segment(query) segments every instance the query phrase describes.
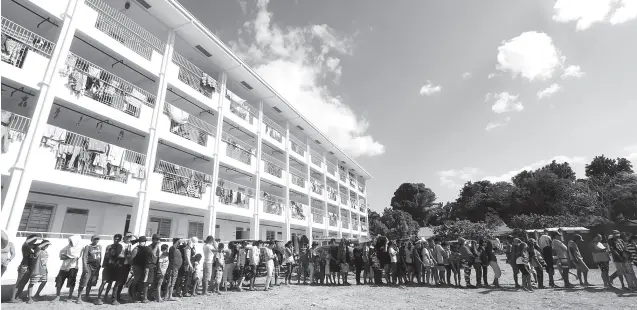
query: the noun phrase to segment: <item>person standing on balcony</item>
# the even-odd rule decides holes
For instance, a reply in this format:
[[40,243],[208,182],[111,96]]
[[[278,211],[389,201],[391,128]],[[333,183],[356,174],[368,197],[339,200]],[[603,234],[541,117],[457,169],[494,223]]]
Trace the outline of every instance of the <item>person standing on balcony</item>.
[[59,272],[56,278],[56,298],[52,301],[58,301],[60,298],[62,287],[65,281],[67,282],[67,286],[69,289],[69,300],[72,298],[76,282],[77,275],[79,267],[79,259],[81,255],[82,248],[79,243],[82,238],[78,235],[74,235],[68,238],[69,244],[61,250],[59,256],[62,262]]
[[172,296],[173,294],[173,290],[177,284],[179,277],[179,271],[183,263],[183,260],[181,252],[179,248],[180,244],[180,238],[173,238],[173,246],[171,246],[168,253],[169,259],[169,265],[166,276],[168,284],[166,294],[164,299],[170,301],[174,300]]
[[[32,259],[31,272],[30,282],[28,288],[28,299],[27,303],[30,304],[34,302],[33,298],[39,298],[42,290],[47,283],[48,273],[47,265],[48,261],[48,254],[47,249],[51,244],[48,240],[44,240],[35,247],[34,258]],[[33,294],[33,288],[37,283],[39,286],[34,296]]]
[[76,301],[77,305],[82,303],[82,292],[85,287],[86,289],[85,295],[88,302],[89,301],[91,288],[96,285],[99,275],[99,269],[101,268],[102,256],[102,247],[98,244],[100,240],[100,236],[96,234],[91,237],[91,243],[84,248],[82,258],[83,266],[83,270],[78,291],[78,296]]
[[96,304],[100,306],[104,302],[100,299],[104,288],[106,285],[106,290],[104,293],[104,300],[108,295],[112,286],[112,282],[116,280],[117,276],[117,272],[118,264],[117,259],[119,255],[122,251],[122,246],[120,243],[122,236],[121,234],[116,234],[113,238],[113,244],[107,246],[105,252],[103,264],[102,278],[102,282],[99,288],[98,293]]
[[16,281],[12,294],[10,302],[16,302],[16,299],[21,295],[24,288],[28,283],[30,278],[31,269],[30,268],[34,253],[35,248],[35,244],[37,241],[37,235],[33,234],[27,237],[21,248],[22,260],[18,268],[18,273]]

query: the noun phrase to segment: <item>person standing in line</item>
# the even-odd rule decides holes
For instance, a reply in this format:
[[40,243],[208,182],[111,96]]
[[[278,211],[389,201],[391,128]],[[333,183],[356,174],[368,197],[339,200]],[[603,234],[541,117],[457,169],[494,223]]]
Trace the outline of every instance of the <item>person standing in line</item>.
[[[320,273],[320,260],[317,260],[318,254],[317,252],[318,244],[317,242],[313,242],[310,251],[309,255],[310,257],[309,264],[310,280],[310,284],[316,284],[316,275]],[[281,258],[280,254],[276,256]]]
[[203,272],[202,283],[203,295],[207,295],[208,293],[210,282],[214,271],[213,267],[214,257],[216,251],[216,247],[215,242],[213,236],[209,236],[205,239],[205,243],[203,246]]
[[115,265],[115,280],[116,282],[112,292],[111,299],[113,300],[112,305],[119,305],[121,300],[121,293],[123,289],[126,284],[128,279],[131,272],[132,252],[135,246],[132,241],[134,237],[129,231],[124,236],[122,240],[122,248],[120,252],[118,246],[116,252],[118,253]]
[[507,248],[507,262],[511,267],[513,272],[513,276],[515,285],[515,288],[522,288],[519,284],[518,277],[519,272],[518,266],[515,261],[518,256],[517,249],[516,245],[514,243],[514,239],[511,235],[507,236],[509,246]]
[[228,288],[233,282],[233,272],[235,268],[237,260],[238,253],[233,243],[229,243],[227,248],[223,251],[224,257],[224,267],[221,281],[223,286],[223,292],[227,292]]
[[86,300],[90,302],[90,294],[91,288],[97,284],[99,273],[99,269],[101,268],[102,256],[102,247],[98,244],[100,240],[100,236],[96,234],[91,237],[91,243],[84,247],[82,255],[83,268],[76,302],[78,304],[82,304],[82,293],[84,288],[86,288],[85,296]]
[[518,266],[518,268],[522,275],[522,288],[526,291],[534,291],[531,282],[531,274],[529,268],[529,254],[528,245],[524,242],[522,242],[519,238],[514,239],[514,245],[519,249],[516,252],[517,256],[515,261]]
[[245,240],[241,244],[237,244],[238,251],[237,260],[237,265],[235,269],[235,275],[234,277],[238,291],[241,292],[243,289],[243,285],[244,281],[246,264],[247,260],[247,252],[246,248],[248,244]]
[[299,270],[297,280],[297,285],[300,284],[301,278],[302,276],[303,280],[303,284],[306,285],[307,283],[307,273],[309,272],[310,252],[308,248],[307,244],[301,244],[299,252]]
[[477,251],[480,262],[481,273],[482,277],[482,281],[485,287],[489,287],[488,278],[488,268],[490,265],[490,259],[488,254],[486,251],[486,243],[484,239],[480,239],[478,245]]
[[147,298],[148,289],[147,280],[148,280],[149,264],[153,257],[151,248],[146,245],[147,239],[145,236],[140,236],[138,240],[138,246],[133,251],[132,255],[133,259],[132,263],[133,273],[133,280],[130,286],[131,301],[135,303],[140,302],[145,303],[149,302]]
[[[268,291],[272,289],[271,284],[273,276],[274,266],[273,257],[274,255],[272,249],[274,246],[274,242],[270,241],[267,245],[267,246],[263,248],[265,264],[266,266],[266,273],[265,286],[264,291]],[[303,245],[303,247],[307,247],[307,245]],[[307,255],[307,250],[305,254]]]
[[356,284],[361,286],[361,275],[363,268],[363,261],[361,245],[359,245],[354,248],[353,253],[354,257],[355,275]]
[[616,269],[614,273],[610,275],[609,279],[611,284],[612,285],[615,278],[619,277],[621,283],[622,289],[628,289],[625,284],[624,281],[625,274],[624,269],[624,259],[623,252],[625,249],[623,242],[620,237],[620,231],[614,230],[612,235],[609,235],[608,240],[610,250],[612,259]]
[[531,244],[529,247],[529,252],[533,251],[533,255],[530,258],[530,266],[535,270],[537,277],[538,288],[541,289],[545,288],[543,278],[543,270],[547,267],[542,254],[540,251],[540,248],[538,244],[534,239],[530,239]]
[[626,245],[626,250],[630,253],[630,257],[632,261],[633,265],[637,267],[637,234],[630,236],[629,242]]
[[30,266],[32,265],[31,261],[33,260],[37,239],[38,241],[37,235],[33,234],[27,237],[21,248],[22,259],[18,268],[18,273],[15,286],[14,287],[10,301],[11,303],[17,302],[22,294],[24,288],[29,282],[31,274]]
[[183,258],[180,249],[180,244],[181,242],[179,238],[173,238],[173,246],[171,246],[168,253],[169,263],[166,276],[168,284],[166,293],[165,300],[172,301],[174,288],[178,287],[179,273],[183,263]]
[[2,256],[1,265],[1,275],[4,275],[10,262],[12,261],[15,256],[15,250],[14,245],[10,240],[9,242],[8,235],[4,230],[1,231],[2,237],[1,242],[1,252]]
[[390,270],[386,275],[386,280],[388,284],[392,284],[396,285],[397,283],[397,266],[398,258],[397,260],[398,253],[396,249],[394,241],[389,241],[388,245],[388,249],[390,260]]
[[[32,261],[30,282],[28,288],[28,299],[27,303],[30,304],[34,302],[34,298],[40,298],[40,294],[47,282],[48,274],[47,264],[48,262],[48,254],[47,249],[51,244],[48,240],[44,240],[35,247],[34,257]],[[33,288],[36,284],[39,285],[34,296],[33,294]]]
[[[499,283],[499,279],[501,275],[501,271],[497,261],[497,258],[495,253],[494,246],[493,242],[491,240],[487,240],[485,248],[485,251],[489,266],[493,269],[494,273],[494,279],[492,284],[496,287],[500,287]],[[489,282],[484,282],[487,283]]]
[[248,253],[249,263],[249,272],[251,275],[249,281],[250,281],[249,290],[254,291],[255,290],[254,285],[257,275],[257,268],[260,262],[260,254],[259,241],[254,241]]
[[168,250],[169,248],[167,244],[163,244],[160,249],[161,253],[158,259],[158,264],[157,272],[155,280],[155,302],[162,302],[162,289],[163,283],[167,273],[169,267],[170,261]]
[[56,298],[52,301],[58,301],[60,298],[62,288],[65,281],[67,282],[67,286],[69,289],[69,301],[72,298],[76,282],[77,275],[79,267],[79,262],[82,252],[82,248],[79,243],[82,238],[78,235],[74,235],[68,238],[69,244],[60,251],[59,256],[62,261],[59,272],[56,278]]
[[610,257],[609,250],[602,242],[602,237],[599,233],[593,238],[592,245],[592,252],[593,260],[597,265],[600,270],[605,289],[612,287],[609,278],[609,265]]
[[287,271],[284,278],[284,285],[288,285],[291,284],[291,278],[294,262],[295,262],[293,252],[292,246],[292,242],[290,241],[289,241],[285,244],[284,248],[283,259],[284,259],[283,264],[288,266],[287,267]]
[[113,238],[113,244],[107,246],[105,250],[102,267],[102,282],[98,290],[96,305],[100,305],[103,304],[101,297],[105,287],[106,287],[106,291],[104,293],[104,301],[105,301],[110,291],[112,284],[112,282],[116,280],[117,276],[117,258],[122,250],[122,246],[120,242],[122,238],[121,234],[116,234]]
[[221,294],[220,288],[223,277],[225,264],[225,245],[222,243],[218,243],[218,250],[215,254],[214,266],[213,289],[213,293]]
[[161,254],[160,243],[160,238],[158,234],[153,234],[151,237],[151,244],[149,247],[150,252],[147,263],[146,281],[145,285],[146,289],[146,299],[151,299],[152,293],[154,291],[156,279],[158,274],[158,260]]
[[573,288],[569,280],[569,268],[568,249],[566,245],[562,241],[562,235],[560,231],[558,231],[553,233],[552,239],[552,246],[553,250],[557,255],[558,260],[557,264],[560,270],[560,273],[563,279],[565,288]]
[[538,245],[542,254],[543,259],[546,263],[546,270],[549,280],[549,287],[555,287],[554,276],[554,265],[552,243],[552,239],[549,235],[549,231],[545,230],[543,235],[540,236],[538,240]]
[[577,270],[578,278],[581,286],[591,286],[588,282],[588,275],[589,269],[585,263],[581,254],[578,246],[576,242],[580,242],[584,240],[580,234],[574,234],[573,239],[568,241],[568,252],[570,260],[573,262]]
[[468,288],[477,288],[471,284],[471,271],[473,263],[475,259],[475,256],[467,244],[466,240],[463,238],[458,238],[458,242],[460,245],[461,265],[464,270],[464,276],[467,289]]

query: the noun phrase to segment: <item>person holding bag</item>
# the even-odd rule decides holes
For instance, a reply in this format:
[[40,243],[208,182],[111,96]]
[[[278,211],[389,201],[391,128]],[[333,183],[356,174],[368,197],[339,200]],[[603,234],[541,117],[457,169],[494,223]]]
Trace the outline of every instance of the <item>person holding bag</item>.
[[592,245],[592,252],[593,260],[598,266],[601,272],[601,276],[604,283],[604,287],[608,288],[612,287],[609,277],[609,269],[610,255],[609,250],[602,242],[602,237],[599,233],[593,238]]

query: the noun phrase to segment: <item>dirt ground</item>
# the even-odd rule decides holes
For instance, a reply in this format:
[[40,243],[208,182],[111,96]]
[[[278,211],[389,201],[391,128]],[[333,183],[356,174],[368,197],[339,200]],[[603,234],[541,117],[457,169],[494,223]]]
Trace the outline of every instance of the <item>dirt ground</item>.
[[[120,308],[173,309],[177,307],[189,309],[294,309],[379,309],[421,309],[425,308],[454,309],[592,309],[600,310],[607,309],[637,309],[637,291],[603,290],[599,269],[591,270],[588,281],[596,286],[585,288],[577,286],[573,289],[546,289],[529,292],[514,289],[511,269],[503,261],[499,261],[503,272],[501,279],[502,289],[464,289],[409,286],[397,287],[358,285],[333,287],[327,286],[278,286],[268,292],[259,291],[227,292],[220,295],[189,297],[177,301],[158,303],[121,305]],[[11,310],[63,309],[67,310],[80,309],[113,308],[109,305],[98,306],[88,303],[78,305],[62,301],[54,303],[49,301],[53,296],[46,296],[45,300],[29,305],[25,303],[13,304],[2,303],[2,309]],[[258,289],[262,289],[264,280],[260,277]],[[348,281],[356,283],[351,273]],[[615,285],[619,287],[619,281],[615,279]],[[571,281],[575,283],[575,278],[571,275]],[[492,282],[492,272],[488,280]]]

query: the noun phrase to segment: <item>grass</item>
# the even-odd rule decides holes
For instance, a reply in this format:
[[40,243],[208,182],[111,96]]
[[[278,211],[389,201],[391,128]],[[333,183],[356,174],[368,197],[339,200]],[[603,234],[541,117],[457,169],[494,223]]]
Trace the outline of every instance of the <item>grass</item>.
[[[500,260],[500,266],[503,270],[501,281],[502,289],[459,289],[442,287],[353,285],[336,287],[295,285],[287,286],[279,286],[268,292],[259,291],[229,292],[218,295],[183,298],[179,301],[159,303],[124,305],[118,307],[133,309],[173,309],[177,307],[185,309],[302,309],[418,309],[429,308],[452,309],[592,309],[600,310],[636,309],[637,301],[637,292],[603,289],[599,269],[592,269],[589,275],[589,282],[595,286],[586,288],[578,286],[572,289],[546,289],[529,292],[514,289],[511,268]],[[24,303],[16,304],[3,304],[2,308],[8,310],[18,309],[22,310],[51,309],[82,309],[113,308],[109,305],[97,306],[87,303],[80,305],[64,302],[39,301],[30,305]],[[350,273],[349,282],[355,283],[354,277]],[[258,282],[261,289],[264,278],[259,278]],[[571,282],[575,284],[575,279],[571,275]],[[475,274],[471,279],[475,284]],[[615,285],[619,286],[619,281],[615,280]],[[492,280],[491,272],[488,281]],[[47,296],[47,300],[54,298]]]

